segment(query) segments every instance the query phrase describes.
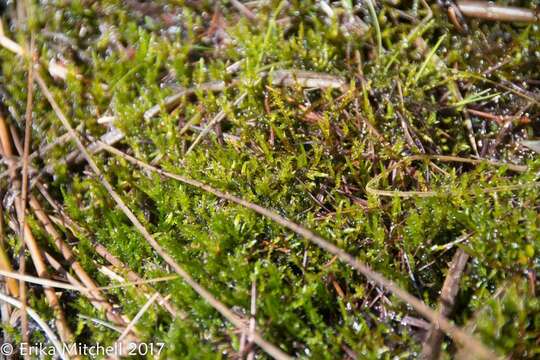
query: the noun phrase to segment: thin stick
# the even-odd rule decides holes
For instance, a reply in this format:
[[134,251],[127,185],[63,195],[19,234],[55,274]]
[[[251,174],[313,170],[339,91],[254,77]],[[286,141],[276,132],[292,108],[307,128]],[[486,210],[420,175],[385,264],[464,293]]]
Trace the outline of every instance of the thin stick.
[[[0,206],[0,270],[13,271],[13,267],[12,266],[5,247],[6,244],[4,236],[4,231],[3,208],[4,207]],[[19,288],[18,284],[14,279],[8,278],[6,281],[7,288],[11,296],[15,297],[19,296]]]
[[[56,349],[58,355],[64,360],[69,360],[69,358],[65,352],[62,345],[54,333],[44,320],[43,321],[40,317],[32,308],[26,307],[25,310],[26,312],[40,327]],[[0,292],[0,300],[10,304],[13,306],[22,310],[23,306],[19,301]]]
[[230,0],[230,3],[243,15],[249,20],[253,22],[257,22],[257,18],[256,15],[243,4],[240,1],[236,0]]
[[[126,272],[131,284],[135,284],[144,285],[145,281],[137,274],[130,269],[124,264],[116,257],[109,252],[102,244],[94,243],[95,248],[96,252],[111,264],[117,268]],[[187,314],[184,312],[178,309],[165,298],[165,297],[161,296],[158,299],[159,303],[172,315],[181,319],[187,318]]]
[[78,314],[77,313],[77,317],[82,318],[80,319],[88,320],[96,324],[103,326],[119,333],[122,333],[122,329],[121,329],[114,325],[103,321],[99,319],[89,317],[84,315]]
[[454,325],[446,318],[427,306],[420,300],[401,288],[392,281],[386,278],[340,248],[308,229],[287,219],[272,211],[233,195],[221,191],[199,181],[166,171],[148,164],[105,144],[102,144],[104,149],[144,169],[155,172],[165,177],[171,178],[217,196],[217,197],[237,204],[252,210],[303,237],[323,249],[335,255],[342,261],[348,264],[373,282],[393,293],[396,297],[409,304],[419,313],[427,319],[436,324],[447,334],[457,342],[469,348],[471,352],[484,359],[490,359],[497,356],[494,353],[473,337]]
[[[439,311],[441,315],[447,317],[452,313],[455,302],[455,298],[459,290],[459,283],[469,257],[470,256],[461,249],[458,249],[454,255],[446,278],[443,285],[439,301]],[[440,350],[444,335],[438,328],[436,324],[431,324],[426,339],[423,344],[422,352],[420,358],[424,360],[437,360],[440,354]]]
[[[366,186],[366,192],[371,195],[392,197],[394,196],[406,198],[415,197],[431,197],[441,195],[446,196],[448,192],[426,191],[410,191],[388,190],[382,190],[375,188],[376,184],[385,176],[389,174],[400,166],[406,163],[417,160],[436,160],[444,162],[453,162],[466,163],[474,165],[478,165],[484,163],[489,165],[498,167],[507,166],[509,170],[517,172],[523,172],[527,170],[527,166],[499,162],[488,160],[483,160],[440,155],[412,155],[397,162],[370,180]],[[480,190],[481,193],[486,193],[504,191],[518,190],[530,187],[540,186],[540,182],[534,182],[530,183],[486,188]],[[473,195],[479,191],[472,189],[467,192]]]
[[30,199],[30,204],[36,216],[46,231],[52,238],[56,246],[66,261],[68,261],[75,274],[76,274],[84,285],[91,290],[92,298],[96,299],[95,305],[100,309],[104,310],[108,319],[120,325],[124,325],[124,321],[114,313],[112,305],[107,300],[101,293],[93,279],[88,274],[77,260],[75,260],[75,255],[70,247],[62,238],[60,234],[52,224],[50,219],[41,206],[35,196],[32,195]]
[[[161,246],[141,223],[131,210],[127,207],[122,199],[115,191],[111,184],[105,179],[104,175],[94,161],[91,155],[81,141],[79,137],[61,110],[40,74],[36,73],[35,79],[59,119],[71,135],[77,146],[86,160],[88,164],[119,207],[153,248],[183,279],[194,290],[213,307],[235,326],[241,329],[245,328],[244,321],[217,299],[190,276]],[[265,340],[257,333],[253,333],[254,342],[270,355],[279,360],[284,359],[291,359],[288,355],[278,348]]]
[[[20,199],[21,203],[20,206],[22,210],[19,215],[20,232],[23,238],[22,244],[19,257],[19,270],[22,275],[26,272],[26,268],[25,245],[27,241],[24,229],[26,225],[26,211],[28,191],[28,182],[29,156],[32,131],[33,91],[34,86],[33,79],[33,66],[34,62],[32,58],[34,46],[34,36],[32,33],[30,43],[30,53],[28,69],[27,84],[27,101],[25,113],[25,131],[23,155],[22,178],[22,186]],[[20,283],[20,300],[22,304],[21,319],[22,338],[24,343],[29,343],[28,320],[26,310],[26,286],[23,280]],[[26,354],[24,358],[30,358]]]
[[159,295],[160,294],[156,292],[150,297],[128,325],[121,334],[116,341],[116,344],[119,344],[130,332],[130,331],[134,329],[137,323],[142,317],[154,302],[158,299]]
[[538,11],[517,7],[502,6],[496,4],[491,1],[460,1],[456,4],[461,12],[466,16],[497,21],[505,21],[526,22],[531,23],[540,22],[540,15]]
[[[80,264],[79,262],[75,260],[75,256],[70,246],[65,242],[63,240],[60,234],[52,224],[48,216],[43,209],[35,196],[31,194],[30,197],[30,205],[39,221],[41,222],[44,229],[52,237],[55,244],[58,249],[63,256],[65,260],[69,262],[73,270],[86,287],[90,289],[94,300],[93,304],[99,309],[105,310],[108,319],[122,326],[126,324],[121,317],[114,313],[112,306],[101,294],[97,287],[97,285]],[[13,138],[16,145],[20,142],[16,131],[12,131]],[[47,191],[44,189],[40,188],[43,193]],[[39,181],[37,186],[40,186]]]
[[[214,126],[220,122],[225,118],[226,114],[226,110],[221,110],[207,125],[198,135],[186,152],[185,155],[186,157],[210,130]],[[233,107],[239,106],[247,95],[247,92],[243,92],[234,102]]]
[[[23,233],[19,234],[22,241],[26,240],[25,244],[28,248],[31,257],[37,272],[40,277],[45,278],[49,277],[47,268],[40,248],[28,224],[24,224]],[[52,288],[45,288],[44,291],[48,301],[55,314],[57,327],[61,338],[66,342],[71,342],[72,334],[68,326],[57,295]],[[9,135],[9,131],[4,118],[0,114],[0,138],[4,156],[13,156],[13,151],[12,144]],[[20,189],[21,185],[20,181],[16,176],[15,171],[12,166],[10,177],[13,185],[16,189]],[[21,203],[20,194],[16,197],[15,206],[15,210],[19,219],[22,218],[21,214],[22,210]],[[15,140],[14,142],[21,154],[22,152],[22,145]],[[15,233],[19,233],[19,227],[13,226]]]
[[[90,294],[94,289],[86,287],[72,276],[70,281],[72,284],[44,278],[2,270],[0,270],[0,275],[11,278],[46,287],[50,287],[81,292]],[[174,280],[178,279],[178,275],[170,275],[161,277],[144,280],[132,281],[121,284],[98,287],[96,289],[104,290],[108,290],[140,285]],[[50,254],[46,253],[46,256],[50,259],[56,269],[60,265]]]

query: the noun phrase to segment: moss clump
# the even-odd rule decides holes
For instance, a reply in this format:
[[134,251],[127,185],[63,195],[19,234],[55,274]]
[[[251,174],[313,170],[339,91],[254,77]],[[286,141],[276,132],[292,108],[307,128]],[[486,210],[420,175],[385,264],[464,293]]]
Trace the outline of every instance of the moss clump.
[[[457,35],[444,13],[434,6],[432,19],[418,1],[385,1],[376,6],[379,36],[366,6],[348,1],[330,3],[334,17],[313,1],[265,2],[256,7],[257,21],[253,23],[240,15],[227,1],[215,7],[210,2],[150,3],[106,1],[86,3],[74,1],[34,4],[35,22],[31,25],[42,60],[63,60],[72,72],[65,81],[47,79],[57,100],[75,126],[82,126],[84,133],[97,138],[108,130],[96,120],[104,115],[115,117],[114,125],[126,135],[118,146],[145,161],[158,163],[162,168],[197,179],[271,209],[318,232],[432,306],[436,305],[452,254],[459,247],[472,256],[462,280],[453,319],[459,325],[470,326],[474,334],[499,353],[518,358],[538,357],[538,280],[540,245],[539,190],[535,183],[540,165],[537,155],[517,145],[519,139],[537,137],[540,27],[470,21],[470,34]],[[102,154],[94,156],[124,200],[167,251],[203,286],[241,316],[249,316],[252,281],[257,283],[257,327],[266,339],[290,354],[301,358],[334,359],[355,355],[359,358],[417,358],[425,331],[402,320],[419,315],[323,251],[253,212],[176,182],[144,174],[121,159]],[[45,155],[42,163],[55,165],[55,177],[50,179],[50,188],[70,217],[83,227],[77,257],[92,274],[105,262],[93,251],[92,240],[104,245],[134,271],[146,278],[165,276],[169,271],[114,203],[96,179],[88,176],[82,166],[57,165],[73,147],[67,144]],[[136,326],[143,341],[166,342],[163,358],[228,358],[239,352],[239,334],[180,279],[152,285],[188,315],[185,319],[174,319],[160,307],[151,307]],[[365,188],[372,179],[408,155],[423,153],[483,158],[526,165],[528,170],[517,174],[503,168],[434,161],[416,161],[381,179],[380,188],[439,192],[435,197],[406,199],[368,195]],[[26,69],[14,55],[0,49],[2,90],[17,127],[25,108]],[[326,73],[346,79],[347,91],[275,86],[261,73],[274,69],[296,69]],[[34,148],[63,134],[62,126],[38,91],[35,103]],[[211,81],[225,81],[227,88],[219,92],[198,90],[182,99],[173,110],[145,120],[144,112],[182,87],[196,87]],[[73,320],[80,342],[113,344],[116,333],[82,320]],[[147,300],[138,290],[118,289],[108,292],[131,318]],[[190,152],[185,154],[202,129],[222,109],[227,117]],[[70,312],[101,318],[86,299],[78,298],[65,306]],[[480,116],[480,112],[511,117],[505,124]],[[482,193],[482,189],[524,184],[524,188]],[[444,355],[449,358],[459,350],[448,340]],[[531,7],[534,1],[505,1],[509,4]],[[29,30],[23,28],[11,35],[24,40]],[[232,74],[226,68],[241,61],[240,69]],[[105,286],[111,280],[99,274],[98,281]],[[247,94],[240,104],[232,105],[243,94]],[[468,233],[467,241],[453,242]]]

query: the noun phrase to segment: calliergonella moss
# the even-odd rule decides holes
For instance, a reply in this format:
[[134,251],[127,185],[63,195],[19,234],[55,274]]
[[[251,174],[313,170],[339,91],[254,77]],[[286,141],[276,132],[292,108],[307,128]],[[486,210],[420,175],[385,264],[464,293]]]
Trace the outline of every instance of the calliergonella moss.
[[[537,155],[519,143],[537,138],[539,26],[466,18],[469,33],[458,34],[445,10],[434,5],[428,9],[420,2],[372,2],[380,32],[375,30],[373,12],[360,2],[247,2],[244,9],[232,3],[107,2],[32,3],[33,24],[19,27],[14,6],[9,4],[2,18],[6,36],[21,44],[34,32],[42,70],[57,70],[43,81],[89,149],[104,134],[121,131],[113,146],[163,170],[198,180],[259,205],[312,230],[371,267],[435,309],[454,254],[459,247],[470,256],[462,274],[450,319],[498,354],[522,358],[535,358],[540,308],[537,300],[539,239]],[[256,286],[256,329],[265,339],[291,356],[316,359],[418,357],[428,325],[415,311],[322,250],[248,210],[185,185],[142,172],[124,160],[98,150],[92,155],[107,180],[158,244],[200,284],[245,322],[249,321],[253,282]],[[61,233],[74,248],[77,261],[102,287],[127,274],[111,265],[94,250],[96,241],[143,279],[167,276],[170,269],[134,228],[83,162],[63,162],[76,149],[70,141],[58,141],[66,132],[40,90],[35,88],[32,152],[56,141],[60,144],[31,158],[31,170],[50,169],[39,177],[60,209],[41,203]],[[133,318],[157,290],[186,316],[176,319],[163,307],[151,305],[135,325],[142,342],[166,342],[162,358],[225,358],[237,356],[240,349],[254,350],[258,359],[268,357],[260,348],[247,346],[241,335],[183,281],[153,282],[149,291],[132,287],[108,289],[104,295],[120,314]],[[6,48],[1,48],[1,92],[7,120],[22,135],[24,127],[27,65]],[[78,342],[113,344],[120,335],[85,318],[107,319],[86,297],[65,292],[60,299]],[[44,320],[54,318],[38,286],[29,288],[29,304]],[[27,218],[38,241],[52,256],[62,257],[32,214]],[[473,158],[477,155],[492,162],[519,165],[520,173],[507,166],[439,161],[426,156]],[[446,338],[441,349],[446,358],[458,356],[461,350]],[[510,0],[497,3],[531,9],[535,2]],[[17,247],[18,236],[6,231],[6,243]],[[288,74],[284,83],[262,74]],[[335,88],[320,85],[340,78]],[[414,195],[399,199],[398,192]],[[173,104],[166,101],[179,94]]]

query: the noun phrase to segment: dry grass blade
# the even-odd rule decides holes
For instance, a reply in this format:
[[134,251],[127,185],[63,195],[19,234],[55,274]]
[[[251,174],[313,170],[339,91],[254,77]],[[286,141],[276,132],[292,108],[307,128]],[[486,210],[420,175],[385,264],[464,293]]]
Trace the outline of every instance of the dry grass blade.
[[[27,241],[24,229],[26,225],[26,211],[28,191],[29,154],[31,141],[32,129],[33,91],[34,87],[33,74],[33,67],[34,62],[32,56],[34,49],[34,37],[32,34],[30,45],[30,52],[27,80],[27,101],[25,115],[25,134],[24,141],[22,173],[22,186],[20,199],[21,203],[20,206],[22,210],[19,214],[20,233],[23,238],[19,259],[19,270],[23,275],[26,271],[25,245]],[[22,312],[21,323],[23,342],[28,343],[29,339],[28,322],[26,311],[26,286],[24,281],[20,281],[20,300],[22,304]]]
[[163,108],[167,111],[172,109],[179,104],[182,98],[189,95],[196,93],[198,91],[212,91],[214,92],[219,91],[223,91],[227,86],[226,82],[221,81],[211,82],[201,84],[200,86],[187,89],[183,89],[177,93],[169,96],[164,99],[163,104],[160,104],[153,106],[144,113],[144,119],[149,120],[159,114]]
[[[108,251],[105,247],[100,244],[95,244],[96,252],[105,259],[111,264],[117,268],[126,272],[128,278],[132,284],[144,285],[145,281],[137,274],[131,270],[125,265],[117,258]],[[158,298],[159,304],[163,306],[169,313],[174,316],[183,319],[187,318],[187,314],[184,312],[178,309],[164,297],[161,294]]]
[[[64,360],[68,360],[69,358],[65,352],[63,346],[60,342],[57,337],[47,324],[46,322],[42,320],[38,314],[32,309],[28,307],[26,307],[25,311],[40,327],[56,349],[57,354]],[[0,293],[0,300],[10,304],[15,307],[21,309],[23,308],[21,302],[17,300],[2,293]]]
[[[317,88],[324,89],[331,88],[340,89],[343,91],[347,89],[346,79],[328,74],[299,70],[276,70],[269,72],[261,72],[259,77],[268,77],[271,85],[288,87],[297,86],[308,88]],[[162,104],[154,105],[144,113],[144,119],[149,120],[159,114],[162,109],[169,111],[178,105],[184,97],[199,92],[217,92],[225,90],[228,87],[233,86],[240,81],[234,78],[229,84],[222,81],[217,81],[205,83],[198,86],[180,90],[175,94],[169,96],[164,99]],[[227,71],[229,73],[235,72],[239,66],[235,62],[234,66],[229,67]]]
[[537,153],[540,153],[540,140],[524,140],[520,142],[520,146],[521,145]]
[[[104,177],[104,175],[93,160],[92,157],[67,119],[53,97],[46,84],[40,75],[37,72],[35,78],[40,88],[58,117],[70,134],[89,165],[118,206],[130,220],[147,241],[154,249],[182,278],[191,287],[214,308],[218,311],[237,328],[244,329],[245,325],[244,321],[217,299],[207,290],[198,284],[159,244],[127,206],[108,181]],[[277,347],[264,340],[258,333],[253,333],[254,342],[270,355],[277,359],[290,359],[290,357]]]
[[[251,335],[256,328],[256,317],[255,319],[256,313],[257,289],[255,279],[252,283],[251,296],[251,315],[249,323],[249,330],[250,332],[248,338],[249,341],[252,342],[252,338]],[[251,350],[248,354],[246,360],[253,360],[255,356],[255,352],[252,348]]]
[[[376,184],[383,178],[391,173],[396,169],[405,164],[418,160],[435,160],[445,162],[452,162],[465,163],[474,165],[485,164],[498,167],[506,166],[509,170],[517,172],[525,172],[528,168],[525,166],[486,160],[481,160],[451,156],[435,155],[413,155],[397,162],[370,180],[366,186],[366,193],[377,196],[396,196],[405,198],[416,197],[431,197],[441,195],[447,195],[447,192],[433,191],[410,191],[388,190],[383,190],[375,188]],[[532,182],[534,183],[512,185],[486,188],[480,191],[486,193],[492,192],[518,190],[530,187],[540,186],[540,182]],[[478,190],[471,190],[470,193],[473,194]]]
[[[106,290],[114,289],[133,286],[144,285],[155,283],[168,281],[175,280],[179,278],[179,276],[175,275],[170,275],[166,276],[160,277],[144,280],[142,280],[130,281],[122,284],[105,286],[100,287],[97,289]],[[164,298],[162,299],[158,298],[159,301],[165,300],[166,301],[168,299]]]
[[270,79],[269,80],[271,85],[289,87],[299,86],[303,88],[332,89],[338,89],[345,91],[348,89],[346,80],[344,78],[323,73],[293,69],[274,70],[266,74]]
[[5,48],[19,56],[24,56],[26,53],[22,47],[18,44],[12,40],[5,36],[3,29],[3,24],[1,20],[0,21],[0,45]]
[[103,326],[119,333],[122,333],[122,329],[119,328],[114,325],[95,318],[92,318],[84,315],[78,314],[77,316],[82,319],[87,320],[96,324]]
[[30,275],[0,270],[0,275],[10,278],[38,285],[45,287],[52,287],[66,290],[70,290],[84,292],[88,293],[91,290],[82,286],[72,285],[68,283],[62,282],[57,281],[46,278],[35,277]]
[[410,305],[419,313],[427,319],[436,324],[448,335],[457,342],[464,345],[474,354],[485,359],[496,357],[494,353],[473,337],[452,324],[445,318],[418,299],[366,265],[340,248],[308,229],[285,218],[272,211],[238,197],[213,188],[199,181],[176,174],[165,171],[141,161],[120,151],[113,147],[103,144],[104,149],[142,168],[189,185],[252,210],[301,236],[325,250],[335,255],[342,261],[350,265],[367,278],[380,286],[385,288],[403,301]]
[[119,344],[130,332],[130,331],[134,329],[137,323],[142,317],[150,307],[158,298],[160,294],[158,293],[154,293],[146,302],[141,308],[132,320],[124,330],[121,334],[116,341],[116,344]]
[[[2,270],[0,270],[0,275],[10,278],[19,280],[45,287],[52,287],[62,289],[82,292],[90,294],[93,289],[88,288],[81,284],[79,285],[75,285],[63,282],[23,274]],[[100,290],[107,290],[154,283],[174,280],[179,278],[175,275],[165,276],[151,279],[127,282],[122,284],[97,287]]]

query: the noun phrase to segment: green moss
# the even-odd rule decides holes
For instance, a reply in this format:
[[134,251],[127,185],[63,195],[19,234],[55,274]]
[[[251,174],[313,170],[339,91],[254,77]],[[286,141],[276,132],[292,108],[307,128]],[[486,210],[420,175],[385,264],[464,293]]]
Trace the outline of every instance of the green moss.
[[[220,42],[211,21],[215,8],[208,1],[169,6],[162,15],[142,14],[115,1],[95,2],[88,6],[76,1],[43,4],[33,25],[43,63],[57,56],[81,76],[70,75],[65,82],[47,78],[54,95],[74,126],[82,125],[85,133],[97,137],[107,131],[96,119],[110,114],[126,136],[119,146],[146,162],[155,159],[162,168],[200,180],[268,208],[314,230],[434,307],[453,253],[458,246],[471,255],[452,319],[460,325],[476,324],[474,334],[502,354],[531,359],[538,355],[538,281],[532,276],[540,270],[538,187],[483,193],[481,189],[536,182],[539,158],[515,145],[520,138],[537,136],[538,86],[526,81],[538,78],[539,26],[470,21],[471,33],[459,36],[438,7],[432,20],[419,22],[428,13],[421,7],[413,9],[405,2],[383,2],[377,9],[382,52],[368,10],[346,2],[332,3],[336,16],[329,18],[314,1],[289,1],[276,15],[276,0],[260,7],[256,25],[245,20],[227,3],[220,4],[220,13],[227,40]],[[252,212],[182,184],[140,172],[123,160],[100,153],[95,159],[124,200],[164,248],[203,286],[240,315],[249,316],[252,280],[257,284],[257,327],[264,337],[290,354],[303,358],[332,359],[352,351],[360,358],[415,358],[420,350],[422,331],[400,322],[406,316],[420,316],[317,247]],[[75,147],[64,145],[45,155],[44,164],[56,164],[50,187],[68,213],[86,232],[78,235],[78,260],[104,286],[111,281],[96,271],[105,261],[95,253],[91,241],[97,241],[144,278],[163,276],[170,271],[121,212],[96,178],[88,177],[81,166],[58,165],[58,161]],[[174,319],[154,305],[136,326],[142,340],[167,343],[162,358],[227,358],[239,350],[239,333],[179,279],[152,285],[189,316],[185,320]],[[491,167],[442,162],[414,162],[377,183],[381,189],[438,191],[440,196],[408,199],[378,197],[365,193],[368,182],[407,155],[424,153],[474,157],[465,121],[465,105],[495,114],[512,115],[525,108],[533,122],[517,121],[496,147],[489,148],[501,135],[501,125],[469,113],[477,143],[485,158],[528,165],[529,170],[521,174]],[[351,87],[346,91],[273,86],[260,73],[273,69],[301,69],[343,76]],[[24,114],[26,98],[26,68],[18,58],[0,49],[3,102],[16,114]],[[192,87],[209,81],[241,79],[223,92],[198,91],[182,100],[175,110],[144,121],[143,113],[175,92],[175,87]],[[66,132],[38,90],[35,103],[34,148]],[[191,119],[202,127],[224,108],[228,114],[220,129],[238,140],[222,142],[213,130],[186,156],[186,151],[200,132],[179,130]],[[72,321],[80,341],[112,344],[118,335],[88,321]],[[128,288],[108,291],[123,313],[132,318],[148,299],[139,292]],[[103,319],[84,298],[66,301],[66,312]],[[344,25],[351,10],[368,25],[365,31],[345,30]],[[67,47],[44,33],[63,33],[73,44]],[[226,68],[237,61],[243,62],[237,74],[226,74]],[[50,239],[32,222],[41,243],[50,245]],[[179,22],[177,32],[167,28],[167,15]],[[44,302],[32,302],[42,314],[50,315]],[[452,356],[456,351],[448,340],[444,356]],[[421,52],[414,41],[424,39],[427,49]],[[11,115],[8,121],[22,128],[22,120]],[[239,106],[232,104],[243,92],[248,94]],[[506,1],[532,7],[533,1]],[[468,240],[447,246],[466,233]],[[511,283],[502,296],[496,291]],[[22,31],[11,37],[24,39]]]

